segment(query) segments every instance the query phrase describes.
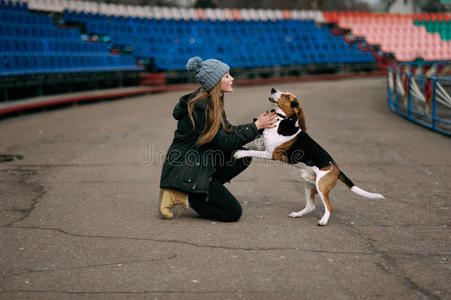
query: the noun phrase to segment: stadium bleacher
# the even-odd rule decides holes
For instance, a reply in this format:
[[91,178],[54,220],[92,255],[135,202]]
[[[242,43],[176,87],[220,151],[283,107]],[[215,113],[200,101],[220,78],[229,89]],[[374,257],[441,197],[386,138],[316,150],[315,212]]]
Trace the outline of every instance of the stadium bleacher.
[[[19,75],[48,74],[68,74],[76,72],[143,71],[142,65],[151,62],[158,71],[184,71],[187,59],[193,56],[212,57],[226,61],[233,68],[253,69],[263,68],[301,66],[316,67],[374,65],[379,58],[370,47],[377,46],[385,53],[392,53],[397,61],[404,62],[420,58],[429,61],[451,60],[449,14],[381,14],[362,12],[332,12],[289,10],[247,9],[203,9],[168,7],[137,6],[74,0],[18,0],[14,1],[0,0],[0,77]],[[333,24],[365,40],[365,47],[349,41],[344,34],[336,34]]]
[[110,16],[80,12],[64,11],[64,19],[72,23],[77,22],[85,25],[87,31],[91,33],[109,35],[113,43],[133,46],[135,57],[153,57],[159,69],[166,70],[184,70],[187,59],[195,55],[206,57],[215,57],[228,62],[233,67],[238,68],[286,65],[367,62],[375,61],[371,54],[360,51],[355,47],[349,46],[341,37],[331,35],[327,27],[318,27],[313,20],[239,21],[231,21],[156,19]]
[[56,26],[53,17],[46,15],[34,14],[28,10],[26,3],[4,1],[0,1],[0,54],[2,58],[0,65],[0,75],[6,76],[11,75],[16,75],[52,73],[60,73],[103,70],[137,70],[134,57],[130,55],[111,55],[106,44],[86,42],[82,41],[80,30],[76,28],[60,28]]
[[[442,61],[451,59],[451,43],[446,39],[441,38],[441,34],[437,31],[449,33],[449,23],[436,21],[440,24],[439,30],[433,30],[431,25],[427,31],[425,26],[416,26],[422,22],[414,21],[418,18],[424,18],[425,14],[395,14],[360,12],[325,12],[325,19],[331,23],[337,23],[340,28],[351,30],[352,35],[365,38],[366,42],[371,45],[378,45],[385,53],[393,53],[397,61],[402,62],[410,62],[420,58],[426,61]],[[449,20],[449,14],[427,14],[432,19]]]
[[[367,62],[375,62],[370,52],[363,52],[353,45],[348,45],[342,37],[330,34],[327,27],[318,26],[318,22],[324,21],[320,11],[291,11],[252,9],[235,10],[227,9],[192,9],[149,7],[141,7],[70,0],[49,0],[7,1],[2,0],[1,16],[3,23],[0,32],[0,50],[4,57],[0,72],[3,75],[39,73],[46,72],[60,72],[127,69],[137,69],[135,62],[142,58],[152,58],[159,70],[183,70],[188,58],[194,55],[205,57],[216,57],[228,62],[232,67],[243,68],[296,65]],[[108,36],[110,43],[81,41],[82,30],[91,35],[99,35]],[[71,24],[70,28],[57,27],[53,18],[47,15],[32,13],[36,11],[62,14],[62,24]],[[131,55],[112,55],[107,48],[114,47],[129,47],[132,51]],[[35,24],[31,28],[24,24]]]
[[414,24],[418,26],[423,26],[426,28],[427,32],[434,33],[439,33],[442,40],[447,41],[451,40],[451,22],[448,18],[448,20],[427,21],[423,19],[424,20],[415,19]]

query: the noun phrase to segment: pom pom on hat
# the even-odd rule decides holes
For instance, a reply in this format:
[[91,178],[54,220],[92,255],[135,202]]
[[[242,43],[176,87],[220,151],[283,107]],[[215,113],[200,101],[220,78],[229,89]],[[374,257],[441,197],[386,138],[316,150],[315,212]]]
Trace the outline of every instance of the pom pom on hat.
[[189,59],[186,65],[187,70],[194,75],[200,72],[201,64],[203,62],[202,58],[201,58],[197,56]]
[[215,86],[230,69],[228,65],[218,60],[214,59],[210,59],[203,61],[202,58],[196,56],[191,58],[187,61],[186,68],[197,80],[201,84],[202,88],[208,92]]

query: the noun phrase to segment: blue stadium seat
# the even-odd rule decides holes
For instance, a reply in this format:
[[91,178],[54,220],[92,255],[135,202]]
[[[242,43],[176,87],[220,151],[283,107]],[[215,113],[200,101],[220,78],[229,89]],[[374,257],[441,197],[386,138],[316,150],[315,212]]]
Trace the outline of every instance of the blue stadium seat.
[[22,6],[18,9],[3,9],[12,5],[0,1],[0,22],[0,53],[25,53],[32,56],[14,56],[16,65],[22,69],[29,66],[44,70],[56,72],[60,70],[116,69],[133,68],[135,64],[135,57],[154,57],[158,67],[164,69],[184,69],[187,58],[197,55],[207,58],[214,57],[222,59],[234,67],[255,67],[279,65],[319,64],[375,61],[370,53],[363,53],[353,45],[350,49],[341,36],[336,37],[332,35],[327,27],[317,27],[313,20],[244,21],[160,20],[128,17],[109,16],[64,10],[63,15],[65,22],[82,22],[89,33],[106,34],[116,46],[130,47],[134,50],[133,55],[114,56],[109,54],[109,45],[97,42],[82,42],[80,30],[58,28],[51,17],[33,14]]

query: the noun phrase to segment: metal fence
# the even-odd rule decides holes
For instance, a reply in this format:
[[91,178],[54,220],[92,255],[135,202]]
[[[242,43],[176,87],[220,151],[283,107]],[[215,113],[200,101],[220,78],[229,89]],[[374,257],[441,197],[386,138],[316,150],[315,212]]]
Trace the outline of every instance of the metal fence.
[[444,62],[442,63],[428,64],[424,63],[420,64],[402,64],[394,66],[388,69],[387,76],[388,106],[393,112],[406,118],[411,121],[443,134],[451,137],[451,99],[450,95],[451,91],[451,62]]

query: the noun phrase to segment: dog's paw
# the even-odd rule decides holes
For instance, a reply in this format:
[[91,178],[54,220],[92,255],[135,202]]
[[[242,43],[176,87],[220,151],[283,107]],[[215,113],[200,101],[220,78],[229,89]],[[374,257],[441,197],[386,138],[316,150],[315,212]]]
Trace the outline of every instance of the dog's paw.
[[290,213],[289,217],[294,218],[298,218],[302,216],[302,213],[300,212],[294,212]]
[[318,226],[326,226],[328,222],[328,220],[326,220],[320,219],[318,222]]
[[246,150],[237,150],[233,155],[233,156],[235,159],[239,159],[244,157],[246,156],[245,153],[246,155]]
[[289,216],[293,218],[298,218],[303,216],[311,212],[315,209],[315,207],[314,205],[310,205],[300,211],[290,213],[290,215]]

